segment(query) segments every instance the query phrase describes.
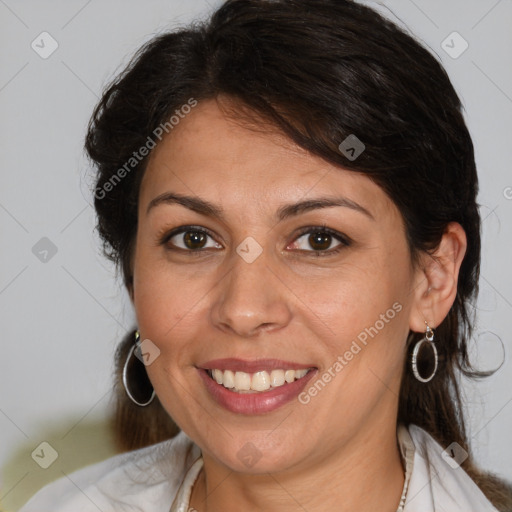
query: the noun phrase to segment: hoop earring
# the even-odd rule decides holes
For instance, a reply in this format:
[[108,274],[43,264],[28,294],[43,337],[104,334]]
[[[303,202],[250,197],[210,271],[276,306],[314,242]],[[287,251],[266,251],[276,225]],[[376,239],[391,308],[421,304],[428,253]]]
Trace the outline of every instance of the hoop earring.
[[[132,357],[135,350],[140,350],[140,335],[139,331],[135,331],[135,342],[130,349],[127,358],[123,367],[122,378],[123,386],[128,396],[132,402],[141,407],[148,406],[153,400],[155,396],[155,392],[148,378],[143,362],[137,357],[136,357],[134,362]],[[137,389],[131,388],[128,382],[128,373],[136,374],[135,375],[132,381],[136,383]],[[150,388],[150,398],[144,401],[143,399],[140,400],[136,398],[136,394],[140,399],[140,395],[147,396],[148,392],[148,388]]]
[[[413,373],[416,379],[421,382],[426,383],[432,380],[436,373],[438,365],[438,355],[436,347],[433,341],[434,339],[434,332],[427,324],[425,336],[415,344],[413,351],[411,360]],[[421,353],[427,346],[430,350],[432,355],[428,357]],[[426,372],[427,376],[424,376]]]

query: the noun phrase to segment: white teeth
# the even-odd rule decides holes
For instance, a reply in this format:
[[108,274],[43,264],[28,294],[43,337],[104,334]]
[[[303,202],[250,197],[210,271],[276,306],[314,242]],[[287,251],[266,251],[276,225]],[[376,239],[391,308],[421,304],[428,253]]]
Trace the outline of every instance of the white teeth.
[[254,391],[264,391],[270,389],[270,378],[269,374],[265,371],[261,371],[254,374],[252,378],[251,387]]
[[[250,374],[243,372],[236,372],[234,378],[234,386],[237,390],[246,391],[251,389],[251,378]],[[223,385],[223,382],[219,383]]]
[[300,370],[296,370],[295,373],[295,378],[298,379],[302,378],[303,377],[307,374],[308,370],[306,369],[302,369]]
[[221,384],[225,387],[229,389],[234,388],[235,386],[235,382],[234,375],[235,375],[232,371],[228,370],[226,370],[223,375],[223,381],[221,381]]
[[266,371],[261,371],[251,374],[245,372],[214,369],[209,372],[211,377],[219,384],[227,388],[237,392],[259,392],[266,391],[272,388],[280,387],[286,383],[291,383],[298,379],[303,378],[309,371],[308,369],[292,370],[284,370],[280,369],[272,370],[270,374]]
[[214,370],[213,371],[213,377],[219,385],[223,383],[223,372],[220,370],[216,369]]
[[273,387],[277,387],[282,386],[285,382],[285,374],[284,370],[273,370],[271,373],[270,378],[272,388]]
[[285,373],[285,381],[288,383],[290,383],[294,381],[295,379],[295,371],[293,370],[287,370]]

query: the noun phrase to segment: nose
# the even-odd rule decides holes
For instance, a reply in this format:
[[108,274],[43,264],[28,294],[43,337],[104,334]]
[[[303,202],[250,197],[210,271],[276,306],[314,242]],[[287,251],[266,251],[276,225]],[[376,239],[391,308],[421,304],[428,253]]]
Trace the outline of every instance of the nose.
[[291,321],[291,311],[289,307],[289,294],[288,289],[279,278],[276,272],[270,268],[264,251],[254,262],[248,263],[237,254],[234,254],[231,269],[224,277],[216,288],[217,292],[213,306],[211,310],[212,320],[215,326],[226,332],[234,333],[242,337],[255,337],[263,331],[273,331],[283,328]]

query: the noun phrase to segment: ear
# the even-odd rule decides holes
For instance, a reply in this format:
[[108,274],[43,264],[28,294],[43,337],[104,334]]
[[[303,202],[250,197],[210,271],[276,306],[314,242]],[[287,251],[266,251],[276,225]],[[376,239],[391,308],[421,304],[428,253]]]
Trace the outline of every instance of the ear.
[[409,328],[415,332],[424,332],[426,327],[425,321],[432,328],[437,327],[447,316],[456,298],[459,271],[467,248],[467,238],[464,230],[459,223],[453,222],[448,225],[436,250],[431,253],[423,253],[415,273],[413,306],[410,315]]

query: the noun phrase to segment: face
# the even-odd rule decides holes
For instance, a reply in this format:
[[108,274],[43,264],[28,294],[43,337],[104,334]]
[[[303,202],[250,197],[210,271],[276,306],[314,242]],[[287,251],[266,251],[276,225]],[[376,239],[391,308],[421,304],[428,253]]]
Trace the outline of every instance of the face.
[[254,473],[304,468],[347,450],[384,429],[395,428],[399,386],[411,311],[415,276],[400,213],[384,192],[367,177],[333,166],[305,151],[271,129],[251,130],[223,114],[216,101],[201,101],[153,151],[141,184],[135,254],[133,299],[142,340],[149,340],[157,357],[146,369],[160,401],[179,426],[201,447],[206,456],[236,471]]

